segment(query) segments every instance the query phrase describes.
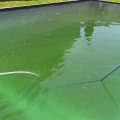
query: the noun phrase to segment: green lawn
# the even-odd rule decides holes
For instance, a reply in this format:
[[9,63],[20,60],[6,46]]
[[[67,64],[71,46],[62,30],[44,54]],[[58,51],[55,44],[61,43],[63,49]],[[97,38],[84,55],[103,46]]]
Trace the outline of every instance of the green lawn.
[[34,1],[30,0],[32,1],[8,1],[0,2],[0,8],[7,7],[20,6],[25,5],[38,4],[46,3],[55,2],[66,1],[68,0],[32,0]]
[[109,0],[107,1],[116,2],[120,2],[120,0]]
[[[13,7],[13,6],[31,5],[31,4],[42,4],[42,3],[50,3],[50,2],[60,2],[60,1],[67,1],[67,0],[34,0],[32,1],[32,0],[29,1],[4,1],[4,2],[0,2],[0,8],[3,8],[3,7]],[[113,1],[113,2],[120,2],[120,0],[106,0],[106,1],[111,1],[111,2]],[[69,0],[68,1],[69,1]]]

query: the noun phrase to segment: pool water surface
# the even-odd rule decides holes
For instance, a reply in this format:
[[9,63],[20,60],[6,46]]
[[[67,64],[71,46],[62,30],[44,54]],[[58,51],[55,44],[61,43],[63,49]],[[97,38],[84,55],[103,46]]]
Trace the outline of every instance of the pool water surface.
[[5,73],[0,75],[0,120],[120,120],[120,93],[119,95],[120,87],[120,69],[117,70],[101,82],[80,84],[85,81],[98,80],[116,66],[120,64],[120,6],[116,4],[112,4],[95,2],[82,2],[78,3],[75,3],[59,5],[53,5],[44,7],[11,11],[0,12],[0,73]]

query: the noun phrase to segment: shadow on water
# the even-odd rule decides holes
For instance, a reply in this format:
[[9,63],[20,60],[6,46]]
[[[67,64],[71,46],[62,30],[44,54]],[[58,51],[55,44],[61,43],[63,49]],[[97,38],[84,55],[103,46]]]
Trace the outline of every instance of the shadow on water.
[[[22,68],[24,63],[25,64],[24,69],[30,69],[30,71],[35,71],[39,74],[39,77],[37,78],[32,77],[28,75],[29,76],[20,75],[14,74],[16,75],[8,75],[0,76],[1,82],[0,80],[1,87],[1,91],[0,95],[1,97],[1,101],[5,101],[0,105],[0,110],[2,114],[0,117],[4,120],[9,119],[7,118],[13,117],[19,115],[23,116],[23,120],[25,116],[24,115],[28,110],[33,108],[32,104],[36,104],[33,106],[45,107],[44,106],[46,103],[46,95],[49,94],[49,89],[41,86],[42,81],[43,81],[49,77],[54,72],[53,69],[58,68],[58,65],[64,60],[60,59],[64,56],[65,51],[70,48],[71,48],[74,41],[73,40],[79,36],[79,27],[78,25],[76,26],[69,26],[58,29],[49,34],[38,35],[32,36],[29,39],[15,43],[16,44],[9,43],[9,48],[8,46],[9,49],[14,48],[16,52],[12,54],[12,56],[17,58],[14,60],[14,66],[16,66],[15,69],[18,68]],[[1,48],[6,54],[6,60],[10,59],[9,60],[6,65],[13,69],[11,66],[13,65],[11,57],[10,55],[7,55],[8,50],[7,52],[6,48]],[[15,57],[20,54],[22,47],[24,51],[19,58]],[[31,57],[31,53],[27,50],[32,48],[32,53],[37,53],[32,55]],[[23,61],[24,55],[27,59]],[[30,45],[28,47],[27,45],[28,41]],[[24,43],[25,41],[26,45],[24,48]],[[40,101],[37,103],[35,103],[35,101]],[[7,112],[4,113],[5,110],[9,112],[5,113]],[[22,103],[22,106],[18,105]],[[9,108],[11,108],[11,111],[9,111]],[[33,62],[34,64],[35,67],[33,67]],[[6,47],[7,45],[8,43],[6,43]],[[36,70],[36,66],[37,66],[37,70]],[[48,53],[49,50],[49,55]],[[2,59],[1,60],[3,63]]]
[[101,82],[102,85],[106,92],[113,104],[115,106],[118,111],[119,111],[119,108],[113,96],[107,87],[104,83],[105,82]]

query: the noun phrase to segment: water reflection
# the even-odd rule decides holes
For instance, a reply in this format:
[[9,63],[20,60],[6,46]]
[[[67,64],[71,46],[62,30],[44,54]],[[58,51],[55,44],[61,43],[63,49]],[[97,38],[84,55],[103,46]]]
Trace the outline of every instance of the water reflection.
[[113,25],[119,25],[119,23],[115,23],[103,21],[98,21],[100,20],[96,21],[98,20],[89,20],[85,22],[81,22],[80,25],[80,35],[79,39],[82,37],[84,37],[86,41],[87,46],[88,45],[91,45],[92,40],[94,36],[94,32],[96,32],[96,28],[98,27],[102,27],[100,28],[104,27],[108,28],[106,27],[111,27]]
[[89,21],[85,22],[85,26],[84,30],[85,34],[85,37],[88,42],[87,44],[90,45],[91,40],[93,35],[94,30],[95,22],[94,20],[87,20]]
[[85,33],[85,37],[91,37],[93,32],[94,32],[95,21],[91,20],[90,20],[86,22],[85,23],[85,30],[84,28]]

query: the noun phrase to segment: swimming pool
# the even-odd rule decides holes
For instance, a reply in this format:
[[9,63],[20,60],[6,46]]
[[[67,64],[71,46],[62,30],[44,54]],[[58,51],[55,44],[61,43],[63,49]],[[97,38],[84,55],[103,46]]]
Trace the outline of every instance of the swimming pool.
[[3,120],[75,120],[120,120],[120,111],[119,113],[120,103],[119,87],[120,81],[120,71],[119,69],[108,77],[102,82],[80,84],[85,81],[98,80],[110,70],[120,63],[120,41],[119,37],[120,29],[120,6],[116,4],[112,4],[96,2],[84,2],[59,5],[53,5],[35,8],[2,12],[0,12],[0,73],[6,73],[3,75],[0,74],[0,119]]

